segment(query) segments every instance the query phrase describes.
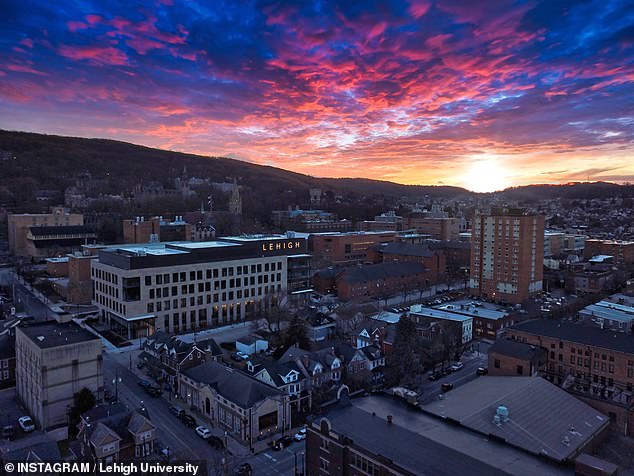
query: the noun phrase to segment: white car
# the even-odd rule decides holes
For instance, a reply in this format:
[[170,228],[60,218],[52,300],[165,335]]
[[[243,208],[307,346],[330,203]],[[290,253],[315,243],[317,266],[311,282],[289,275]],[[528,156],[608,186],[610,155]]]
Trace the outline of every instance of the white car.
[[35,430],[35,426],[32,420],[29,416],[23,416],[18,419],[18,421],[19,425],[24,432],[31,432]]
[[237,351],[236,354],[237,356],[243,360],[248,360],[249,358],[249,354],[246,353],[241,351]]
[[306,428],[301,428],[294,436],[294,440],[297,441],[301,441],[305,439],[306,439]]
[[464,366],[465,365],[461,362],[456,362],[450,367],[451,372],[455,372],[461,370]]
[[195,430],[198,435],[203,439],[207,439],[211,437],[211,433],[209,429],[203,426],[197,426]]

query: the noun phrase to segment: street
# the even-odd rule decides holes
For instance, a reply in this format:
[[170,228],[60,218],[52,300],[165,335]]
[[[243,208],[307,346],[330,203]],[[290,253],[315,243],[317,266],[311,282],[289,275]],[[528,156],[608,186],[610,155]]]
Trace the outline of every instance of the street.
[[[464,366],[462,369],[442,377],[438,380],[434,381],[425,380],[419,387],[419,402],[424,403],[436,397],[441,393],[441,385],[444,383],[451,383],[455,387],[466,383],[477,378],[476,371],[479,367],[487,367],[487,353],[475,353],[467,360],[464,356],[462,360]],[[428,373],[424,377],[426,380],[429,374]]]
[[[153,423],[158,427],[157,438],[163,445],[169,449],[174,458],[195,461],[203,459],[207,461],[210,475],[221,474],[223,452],[214,448],[205,441],[196,435],[193,428],[188,428],[175,416],[169,412],[170,402],[161,398],[152,398],[141,389],[137,383],[138,377],[126,367],[105,352],[103,361],[104,381],[107,389],[114,393],[117,388],[119,400],[124,403],[131,409],[137,409],[144,405]],[[120,380],[118,384],[112,383],[117,376]],[[183,402],[174,402],[184,408]],[[229,464],[235,463],[233,459],[229,457]]]
[[304,467],[305,459],[305,441],[299,442],[294,441],[290,446],[281,451],[277,451],[269,450],[265,452],[239,460],[240,463],[247,462],[252,466],[254,475],[278,475],[293,476],[295,473],[295,469],[299,469],[301,475]]
[[16,279],[12,268],[0,268],[0,285],[8,287],[12,287],[15,293],[14,299],[16,303],[23,303],[26,312],[37,320],[46,320],[48,315],[52,313],[47,306],[38,299],[22,284]]

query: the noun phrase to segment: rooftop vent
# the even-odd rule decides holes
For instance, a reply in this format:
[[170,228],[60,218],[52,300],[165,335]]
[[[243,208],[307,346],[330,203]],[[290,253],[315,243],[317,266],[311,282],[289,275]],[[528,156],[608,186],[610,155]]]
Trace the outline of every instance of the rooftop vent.
[[499,405],[496,411],[496,416],[499,416],[502,421],[504,422],[508,422],[509,420],[509,411],[507,407],[503,405]]

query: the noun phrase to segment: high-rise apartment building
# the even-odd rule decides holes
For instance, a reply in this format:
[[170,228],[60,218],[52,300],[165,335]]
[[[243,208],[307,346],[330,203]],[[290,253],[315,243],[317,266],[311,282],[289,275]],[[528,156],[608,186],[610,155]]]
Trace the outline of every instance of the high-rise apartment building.
[[490,213],[476,214],[473,225],[471,255],[470,291],[472,295],[509,303],[519,303],[542,290],[544,247],[544,216],[529,215],[518,209],[494,209]]

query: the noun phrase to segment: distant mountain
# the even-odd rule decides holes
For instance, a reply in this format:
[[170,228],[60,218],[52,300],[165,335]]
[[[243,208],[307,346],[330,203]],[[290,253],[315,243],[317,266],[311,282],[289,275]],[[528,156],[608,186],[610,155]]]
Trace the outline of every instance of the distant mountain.
[[363,179],[340,179],[318,178],[281,169],[222,157],[208,157],[151,148],[113,140],[79,138],[0,130],[0,151],[9,151],[19,158],[20,172],[33,178],[41,187],[70,185],[73,177],[82,172],[89,172],[95,177],[106,177],[119,180],[121,184],[137,183],[141,181],[163,181],[180,175],[185,166],[189,176],[208,178],[215,182],[231,181],[235,176],[241,185],[246,185],[256,190],[267,190],[269,194],[282,193],[288,191],[308,196],[308,188],[320,188],[338,193],[351,193],[359,195],[418,196],[447,197],[470,193],[460,187],[410,186],[388,182]]
[[[284,209],[290,205],[308,204],[309,188],[321,188],[330,199],[331,209],[337,211],[331,198],[338,194],[346,197],[345,216],[355,219],[371,218],[373,214],[394,206],[399,198],[404,196],[415,200],[426,196],[432,198],[458,198],[478,195],[461,188],[449,186],[406,185],[362,178],[318,178],[277,168],[221,157],[209,157],[157,149],[107,139],[90,139],[0,130],[0,204],[17,207],[33,199],[33,190],[52,190],[62,192],[66,187],[74,185],[79,175],[89,172],[93,178],[103,179],[103,193],[117,193],[123,190],[131,190],[136,184],[156,181],[169,185],[173,178],[180,176],[185,166],[190,177],[210,178],[214,182],[237,181],[246,190],[243,199],[245,210],[256,210],[257,219],[261,221],[275,209]],[[534,185],[507,189],[501,193],[504,198],[521,202],[560,197],[572,199],[623,196],[634,196],[634,186],[598,182],[560,185]],[[370,196],[375,200],[364,200]]]
[[557,185],[540,184],[509,188],[503,191],[504,197],[510,200],[536,200],[562,198],[569,199],[584,199],[601,198],[624,197],[630,197],[634,196],[634,185],[623,185],[607,182],[579,182]]

